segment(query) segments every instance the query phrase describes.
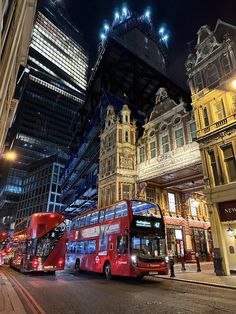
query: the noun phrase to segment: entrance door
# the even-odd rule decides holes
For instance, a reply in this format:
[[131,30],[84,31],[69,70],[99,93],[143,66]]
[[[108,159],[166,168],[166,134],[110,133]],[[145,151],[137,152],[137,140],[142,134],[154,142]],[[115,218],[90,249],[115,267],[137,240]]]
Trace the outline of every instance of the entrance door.
[[114,273],[117,275],[129,275],[129,271],[128,250],[128,236],[118,236],[117,239],[116,251],[115,256],[115,266]]
[[[228,226],[226,227],[225,225],[225,230],[226,242],[228,255],[230,270],[232,271],[236,271],[236,240],[235,236],[229,236],[229,234],[227,232]],[[234,230],[236,236],[236,224],[232,225],[232,229]]]

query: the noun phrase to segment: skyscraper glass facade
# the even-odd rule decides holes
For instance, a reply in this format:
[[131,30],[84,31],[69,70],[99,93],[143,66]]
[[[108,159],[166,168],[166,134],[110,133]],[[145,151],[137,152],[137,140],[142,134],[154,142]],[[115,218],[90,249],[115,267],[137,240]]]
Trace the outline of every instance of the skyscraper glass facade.
[[[88,61],[87,48],[78,29],[71,24],[60,2],[47,1],[45,6],[39,1],[31,40],[27,65],[27,69],[18,81],[19,103],[14,122],[7,139],[8,147],[15,151],[18,159],[6,169],[5,177],[0,184],[0,226],[7,228],[11,222],[15,221],[17,206],[19,207],[21,220],[33,211],[59,210],[57,199],[52,202],[56,207],[41,201],[42,195],[40,187],[29,195],[20,196],[27,187],[26,179],[30,175],[28,171],[31,163],[57,154],[63,158],[64,162],[68,157],[68,150],[73,132],[73,121],[84,102],[87,81]],[[6,190],[10,177],[16,183],[11,185],[11,191]],[[48,194],[49,199],[53,198],[48,190],[43,197]],[[39,207],[38,200],[43,206]],[[12,177],[15,172],[18,176]],[[20,179],[21,185],[17,184]]]

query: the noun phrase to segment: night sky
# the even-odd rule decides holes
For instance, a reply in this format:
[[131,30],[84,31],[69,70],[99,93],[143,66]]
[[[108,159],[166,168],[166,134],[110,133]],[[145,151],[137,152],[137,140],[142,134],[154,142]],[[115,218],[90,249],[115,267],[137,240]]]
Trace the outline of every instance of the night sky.
[[[125,2],[129,9],[133,12],[141,13],[149,6],[152,12],[152,22],[154,28],[157,32],[159,24],[166,23],[170,31],[169,50],[170,63],[169,65],[173,78],[183,86],[185,81],[185,73],[184,62],[188,53],[188,47],[187,43],[196,40],[196,33],[201,25],[208,24],[213,30],[217,20],[219,18],[226,22],[236,25],[236,0],[165,0],[161,1],[153,0],[130,0]],[[85,39],[89,46],[89,53],[92,65],[94,62],[97,51],[97,45],[99,38],[99,31],[103,24],[104,20],[112,21],[113,19],[115,8],[120,9],[124,2],[116,0],[60,0],[65,2],[68,11],[73,22],[83,33]]]

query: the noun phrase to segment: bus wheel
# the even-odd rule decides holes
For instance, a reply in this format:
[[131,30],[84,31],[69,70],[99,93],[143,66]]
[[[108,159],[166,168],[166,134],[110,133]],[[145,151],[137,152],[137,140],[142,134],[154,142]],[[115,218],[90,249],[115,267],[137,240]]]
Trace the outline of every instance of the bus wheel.
[[75,265],[75,270],[78,272],[82,271],[80,269],[80,261],[81,260],[77,259]]
[[111,270],[111,266],[110,262],[106,262],[104,268],[104,273],[107,280],[110,280],[112,277]]

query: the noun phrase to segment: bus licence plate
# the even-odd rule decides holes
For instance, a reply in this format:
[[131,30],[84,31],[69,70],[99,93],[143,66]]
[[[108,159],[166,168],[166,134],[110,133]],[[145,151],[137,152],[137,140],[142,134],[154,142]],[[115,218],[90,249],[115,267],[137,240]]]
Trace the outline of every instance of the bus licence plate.
[[158,272],[149,272],[149,275],[158,275]]

